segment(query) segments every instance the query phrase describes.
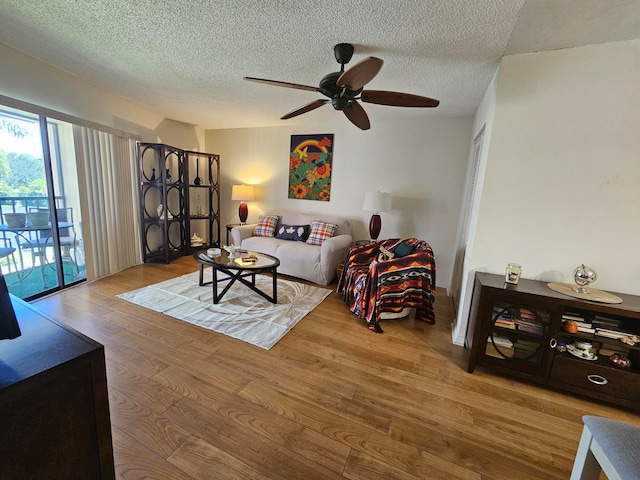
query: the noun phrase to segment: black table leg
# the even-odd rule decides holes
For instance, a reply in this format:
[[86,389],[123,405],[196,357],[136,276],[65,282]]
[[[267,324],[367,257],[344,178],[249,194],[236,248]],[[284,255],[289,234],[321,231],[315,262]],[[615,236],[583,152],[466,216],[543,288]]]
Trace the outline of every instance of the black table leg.
[[[213,303],[217,305],[233,284],[237,280],[272,303],[277,303],[277,272],[276,268],[265,268],[265,269],[249,273],[240,270],[235,272],[219,267],[217,268],[212,268],[213,284]],[[266,273],[271,271],[273,279],[273,297],[257,288],[255,284],[255,275],[261,273]],[[219,270],[229,276],[226,278],[221,279],[220,282],[228,281],[228,283],[219,295],[217,290],[218,278],[217,274]],[[244,277],[251,276],[251,281],[249,281]]]
[[271,303],[276,303],[277,305],[277,268],[273,268],[272,270],[273,286],[273,302]]

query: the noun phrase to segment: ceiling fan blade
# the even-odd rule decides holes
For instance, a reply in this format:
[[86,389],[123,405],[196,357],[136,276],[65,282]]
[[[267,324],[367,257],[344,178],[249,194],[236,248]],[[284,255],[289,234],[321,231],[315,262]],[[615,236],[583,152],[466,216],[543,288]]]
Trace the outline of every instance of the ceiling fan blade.
[[362,107],[357,101],[353,100],[348,108],[342,110],[348,119],[355,125],[359,128],[363,130],[367,130],[370,128],[370,124],[368,116],[365,111]]
[[341,75],[336,82],[338,86],[343,87],[345,86],[353,91],[359,90],[376,76],[383,64],[383,60],[375,57],[370,57],[352,67]]
[[439,100],[416,95],[390,91],[366,90],[361,92],[361,100],[364,102],[384,105],[406,107],[437,107],[439,104]]
[[286,82],[256,78],[254,77],[244,77],[244,80],[275,86],[297,89],[302,90],[313,91],[322,93],[322,90],[318,87],[304,85]]
[[288,119],[297,116],[315,109],[320,107],[329,102],[329,99],[318,99],[303,106],[293,111],[288,113],[281,117],[282,120]]

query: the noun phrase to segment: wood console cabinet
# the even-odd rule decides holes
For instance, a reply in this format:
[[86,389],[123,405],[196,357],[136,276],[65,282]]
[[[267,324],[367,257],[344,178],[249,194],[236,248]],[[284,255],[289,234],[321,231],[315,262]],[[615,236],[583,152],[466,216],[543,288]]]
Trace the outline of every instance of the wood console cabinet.
[[115,479],[105,365],[104,350],[101,345],[71,329],[48,319],[31,306],[13,297],[14,308],[22,335],[12,340],[0,340],[0,476],[3,480],[50,479]]
[[[482,366],[503,374],[518,377],[582,396],[640,411],[640,343],[630,346],[615,338],[604,337],[602,331],[569,333],[561,327],[567,317],[583,319],[594,326],[606,323],[607,329],[640,336],[640,297],[616,293],[624,301],[618,305],[585,301],[558,293],[550,289],[545,282],[523,279],[516,285],[505,284],[504,276],[485,273],[476,273],[466,344],[469,349],[468,372],[473,372],[476,366]],[[561,347],[572,345],[575,340],[584,340],[592,343],[596,358],[587,360],[576,356]],[[619,367],[609,360],[613,352],[632,361],[631,368]]]

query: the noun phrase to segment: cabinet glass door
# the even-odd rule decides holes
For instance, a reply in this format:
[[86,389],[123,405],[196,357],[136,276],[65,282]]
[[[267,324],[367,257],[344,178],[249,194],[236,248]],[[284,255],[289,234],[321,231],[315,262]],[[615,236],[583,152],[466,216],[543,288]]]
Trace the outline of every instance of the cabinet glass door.
[[520,305],[496,302],[493,306],[491,326],[486,345],[485,356],[520,364],[526,367],[537,367],[541,365],[549,332],[550,316],[549,312]]

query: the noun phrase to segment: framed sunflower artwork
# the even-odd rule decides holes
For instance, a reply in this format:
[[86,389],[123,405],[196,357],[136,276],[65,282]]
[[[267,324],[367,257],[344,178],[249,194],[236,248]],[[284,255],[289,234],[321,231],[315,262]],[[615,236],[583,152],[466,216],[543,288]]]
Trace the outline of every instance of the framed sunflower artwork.
[[289,187],[288,198],[326,201],[330,201],[332,164],[333,134],[319,134],[317,135],[291,135],[289,177]]

